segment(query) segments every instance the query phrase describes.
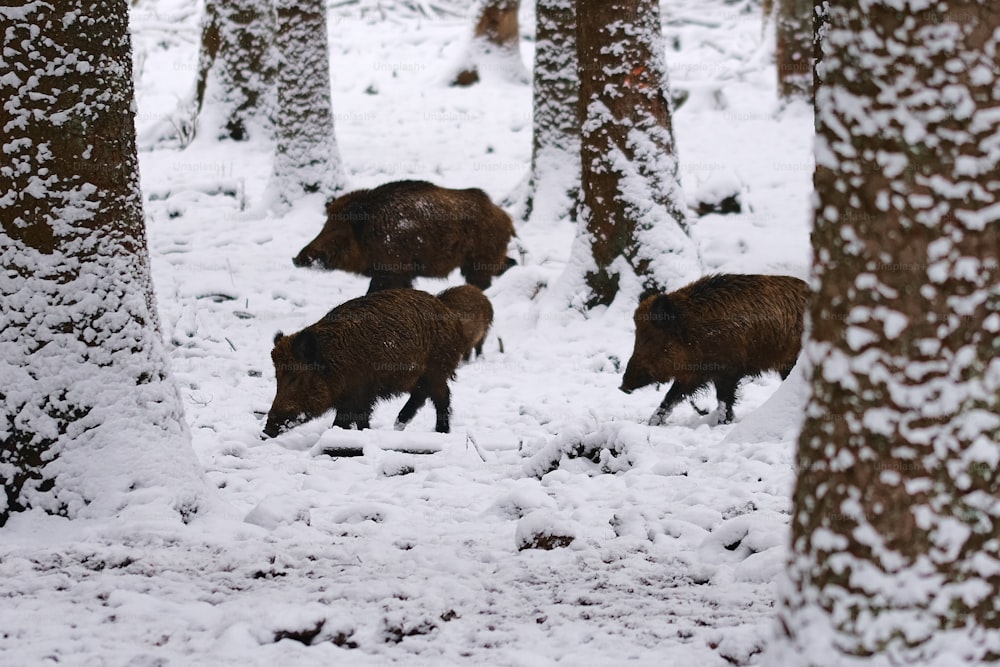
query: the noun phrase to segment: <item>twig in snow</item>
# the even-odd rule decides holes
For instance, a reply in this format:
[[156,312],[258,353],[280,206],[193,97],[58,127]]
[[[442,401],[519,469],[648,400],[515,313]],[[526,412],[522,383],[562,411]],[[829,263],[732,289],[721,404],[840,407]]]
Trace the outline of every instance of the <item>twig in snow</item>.
[[471,443],[477,454],[484,463],[487,461],[483,452],[474,439],[471,434],[467,433],[467,450],[469,443]]

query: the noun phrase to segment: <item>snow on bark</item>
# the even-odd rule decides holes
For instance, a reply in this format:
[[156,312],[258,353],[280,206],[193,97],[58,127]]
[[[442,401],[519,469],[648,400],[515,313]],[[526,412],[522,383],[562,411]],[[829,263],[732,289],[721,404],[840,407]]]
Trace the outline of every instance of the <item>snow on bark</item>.
[[449,78],[453,86],[469,86],[479,82],[482,76],[512,83],[527,83],[529,79],[521,58],[518,16],[520,0],[484,0],[480,6],[473,36],[460,63],[456,66],[457,72]]
[[206,0],[194,108],[199,131],[212,133],[220,139],[243,141],[266,132],[270,114],[274,106],[274,66],[270,49],[275,35],[275,17],[270,3],[263,0]]
[[580,188],[580,168],[579,164],[580,142],[577,111],[579,80],[577,70],[575,0],[540,0],[536,4],[536,44],[533,74],[533,146],[531,168],[527,181],[507,204],[515,209],[517,218],[547,223],[568,219],[575,220]]
[[629,273],[646,288],[677,289],[700,275],[697,249],[688,235],[684,198],[679,183],[675,141],[673,136],[658,4],[651,0],[593,4],[577,0],[577,35],[580,94],[578,110],[581,119],[582,201],[580,213],[581,234],[586,234],[596,268],[586,274],[589,305],[608,304],[617,296],[623,274]]
[[330,196],[345,186],[343,170],[335,138],[331,96],[325,0],[277,0],[277,48],[279,52],[277,83],[278,112],[277,116],[275,161],[267,198],[279,210],[287,209],[292,201],[307,193],[317,192]]
[[0,497],[0,525],[13,512],[33,507],[78,518],[115,515],[186,516],[197,511],[206,488],[191,446],[179,395],[169,375],[168,358],[160,340],[149,270],[136,158],[128,8],[125,0],[69,0],[56,6],[40,2],[0,10],[4,49],[0,57],[0,92],[6,112],[0,136],[5,159],[0,165],[0,255],[4,269],[0,276],[3,325],[0,329],[0,477],[5,492]]
[[815,371],[798,453],[789,582],[784,583],[781,636],[771,655],[773,664],[888,664],[971,665],[1000,659],[1000,480],[996,473],[1000,454],[1000,237],[1000,112],[1000,10],[994,2],[905,2],[900,0],[829,7],[816,99],[817,156],[813,283],[818,293],[810,312],[811,333],[802,353]]
[[779,96],[784,99],[810,99],[812,95],[813,81],[813,22],[814,0],[779,0],[776,18],[776,51],[775,56],[778,75]]

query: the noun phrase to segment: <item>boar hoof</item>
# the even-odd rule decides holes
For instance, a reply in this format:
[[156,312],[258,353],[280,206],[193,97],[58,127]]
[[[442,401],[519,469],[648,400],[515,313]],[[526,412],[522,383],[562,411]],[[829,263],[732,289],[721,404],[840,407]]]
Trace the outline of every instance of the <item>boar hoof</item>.
[[663,426],[666,422],[667,414],[659,411],[657,411],[649,418],[648,423],[651,426]]
[[394,425],[394,430],[398,431],[402,431],[405,429],[407,424],[405,423],[406,422],[396,421]]

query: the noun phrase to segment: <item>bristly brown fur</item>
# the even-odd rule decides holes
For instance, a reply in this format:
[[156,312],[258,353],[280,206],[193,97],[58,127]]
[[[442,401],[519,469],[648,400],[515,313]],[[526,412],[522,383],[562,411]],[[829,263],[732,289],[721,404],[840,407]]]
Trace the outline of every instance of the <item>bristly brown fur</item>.
[[489,300],[480,289],[471,285],[463,285],[444,290],[436,296],[453,311],[456,318],[459,322],[463,334],[464,344],[463,358],[468,362],[474,349],[477,357],[482,355],[483,343],[493,320],[493,309]]
[[368,293],[382,289],[409,287],[417,276],[444,277],[459,267],[467,282],[484,289],[490,286],[493,277],[503,272],[512,262],[506,256],[507,246],[515,231],[509,215],[493,203],[483,191],[475,188],[460,190],[443,188],[424,181],[399,181],[385,184],[370,190],[360,190],[348,193],[327,203],[327,220],[321,232],[293,260],[295,265],[350,271],[372,278]]
[[411,288],[383,291],[346,302],[331,311],[318,322],[294,334],[276,337],[272,353],[277,383],[276,396],[268,415],[265,434],[271,436],[336,408],[335,426],[367,428],[374,405],[378,400],[409,392],[410,399],[400,414],[398,425],[405,425],[429,397],[437,411],[437,431],[449,431],[450,393],[448,386],[464,350],[464,335],[452,311],[434,296]]
[[767,371],[777,371],[785,378],[796,362],[801,346],[804,311],[810,294],[806,282],[790,276],[720,274],[705,277],[672,293],[647,296],[635,310],[636,339],[634,352],[623,377],[622,390],[629,391],[654,383],[673,381],[673,385],[650,422],[659,424],[679,402],[710,383],[714,384],[725,421],[731,421],[737,386],[743,378],[755,376]]

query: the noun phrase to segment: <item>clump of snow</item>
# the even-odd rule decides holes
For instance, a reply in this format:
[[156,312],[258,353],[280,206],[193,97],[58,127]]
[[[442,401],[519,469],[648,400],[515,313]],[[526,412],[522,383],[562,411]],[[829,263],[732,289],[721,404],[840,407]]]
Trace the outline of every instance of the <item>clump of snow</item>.
[[730,214],[742,212],[742,196],[743,186],[741,181],[732,169],[722,168],[710,170],[706,176],[696,185],[694,197],[693,208],[701,215],[712,213]]
[[553,513],[543,510],[538,510],[527,515],[518,521],[514,536],[516,548],[520,551],[527,549],[535,549],[548,550],[570,546],[576,538],[576,532],[571,525]]

